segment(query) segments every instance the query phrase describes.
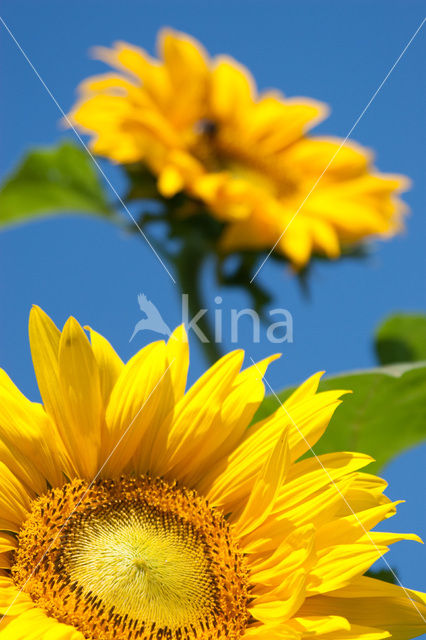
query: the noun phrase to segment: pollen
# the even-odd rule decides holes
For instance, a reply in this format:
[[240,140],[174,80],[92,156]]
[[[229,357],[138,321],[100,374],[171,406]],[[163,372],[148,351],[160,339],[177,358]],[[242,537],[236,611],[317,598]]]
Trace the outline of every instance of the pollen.
[[80,479],[69,482],[63,488],[52,490],[33,502],[32,510],[20,531],[11,573],[16,585],[28,593],[36,604],[57,620],[75,626],[88,640],[216,640],[224,637],[235,640],[243,636],[248,620],[248,577],[244,557],[234,539],[229,525],[221,512],[210,507],[207,501],[192,490],[143,475],[139,478],[123,477],[118,480],[100,480],[91,485]]

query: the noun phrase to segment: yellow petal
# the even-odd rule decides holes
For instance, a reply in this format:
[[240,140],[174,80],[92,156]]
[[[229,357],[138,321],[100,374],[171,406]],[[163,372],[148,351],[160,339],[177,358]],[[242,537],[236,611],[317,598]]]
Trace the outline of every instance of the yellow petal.
[[170,369],[174,392],[174,400],[176,404],[183,396],[185,391],[187,380],[187,376],[189,365],[189,350],[188,339],[184,325],[180,325],[171,335],[167,343],[167,360],[170,365]]
[[301,138],[305,132],[326,117],[328,110],[325,104],[305,98],[299,98],[283,99],[278,92],[268,92],[256,103],[250,111],[250,115],[244,123],[246,136],[253,142],[263,155],[276,154]]
[[[340,452],[307,458],[293,465],[288,475],[285,488],[280,495],[275,507],[275,511],[280,514],[286,514],[300,505],[307,502],[311,496],[331,485],[338,480],[368,465],[373,459],[365,454],[346,452]],[[346,506],[346,512],[349,517],[351,513]]]
[[296,529],[286,537],[284,541],[279,544],[278,548],[266,557],[265,554],[259,554],[252,560],[252,556],[248,555],[248,561],[250,568],[250,580],[253,586],[253,593],[258,594],[279,586],[283,580],[303,567],[306,571],[314,564],[315,560],[314,541],[315,543],[315,528],[311,525],[306,526]]
[[149,345],[137,353],[124,367],[112,391],[106,414],[107,432],[103,449],[108,460],[102,474],[121,474],[129,461],[134,456],[136,470],[146,473],[147,469],[143,469],[149,451],[145,436],[152,430],[156,429],[170,409],[173,402],[173,394],[171,390],[171,376],[166,359],[166,348],[164,342],[160,341]]
[[[292,461],[296,460],[312,448],[325,431],[334,412],[341,402],[340,397],[349,392],[344,390],[332,390],[318,393],[308,401],[304,402],[300,402],[288,409],[286,403],[284,403],[284,411],[286,418],[290,420],[289,437],[289,441]],[[276,415],[280,414],[279,408]]]
[[317,549],[339,543],[346,543],[358,541],[365,535],[365,531],[369,531],[383,520],[393,516],[396,512],[396,507],[402,501],[390,502],[390,501],[367,509],[353,513],[347,508],[348,515],[341,517],[337,520],[334,519],[330,522],[325,524],[318,530],[316,538]]
[[253,604],[249,607],[249,611],[255,619],[259,620],[265,624],[271,624],[288,620],[291,616],[295,614],[304,600],[305,596],[305,589],[304,591],[305,580],[304,571],[298,571],[282,582],[278,588],[260,597],[255,598]]
[[45,408],[62,434],[67,425],[60,390],[58,356],[59,352],[60,332],[50,318],[38,307],[34,306],[31,310],[29,324],[29,336],[33,363],[42,400]]
[[277,624],[267,624],[257,623],[257,625],[252,625],[247,628],[241,640],[300,640],[302,636],[301,632],[297,631],[289,625],[281,623]]
[[380,640],[390,637],[389,632],[359,625],[350,625],[348,621],[343,617],[330,615],[331,616],[316,616],[294,617],[288,624],[293,628],[299,630],[303,634],[302,638],[306,637],[327,640]]
[[257,477],[248,501],[243,511],[235,525],[235,529],[239,537],[246,536],[259,526],[270,514],[289,468],[290,459],[288,445],[287,433],[285,430],[278,440],[259,473]]
[[256,475],[277,439],[284,429],[288,428],[288,432],[290,455],[292,461],[300,457],[309,448],[307,442],[314,444],[324,431],[338,403],[337,398],[342,394],[341,390],[331,392],[323,392],[291,404],[289,412],[286,404],[278,409],[273,415],[254,425],[248,430],[246,439],[230,456],[226,467],[213,483],[208,494],[209,500],[213,503],[224,508],[226,513],[235,509],[245,498],[250,492]]
[[3,552],[10,551],[17,548],[18,544],[16,538],[13,536],[6,533],[0,533],[0,552]]
[[[159,439],[155,445],[157,464],[154,472],[162,474],[166,472],[169,477],[183,481],[190,473],[196,480],[197,472],[202,477],[205,467],[205,460],[202,456],[203,451],[210,455],[214,454],[217,448],[217,425],[220,420],[220,413],[229,388],[233,383],[240,369],[244,355],[242,351],[235,351],[223,357],[216,363],[196,382],[175,407],[173,423],[170,429],[166,449]],[[160,426],[159,434],[163,434]]]
[[341,630],[329,633],[323,636],[324,640],[380,640],[391,637],[390,633],[386,631],[364,626],[352,624],[350,630]]
[[188,78],[192,78],[194,82],[206,76],[208,69],[206,61],[207,54],[201,44],[193,38],[185,34],[174,31],[170,29],[164,29],[160,32],[159,39],[160,50],[164,59],[166,66],[175,86],[181,87],[182,82]]
[[0,569],[5,569],[9,570],[11,568],[12,558],[10,551],[6,552],[0,552]]
[[[283,224],[281,228],[278,228],[275,241],[280,250],[287,256],[297,269],[304,267],[308,262],[311,256],[313,248],[313,243],[312,238],[309,232],[309,225],[302,219],[294,218],[289,226]],[[297,210],[296,208],[292,214],[296,214]],[[300,205],[302,205],[302,199]]]
[[161,103],[169,97],[170,93],[170,87],[165,69],[149,56],[145,51],[138,47],[122,42],[116,42],[113,49],[101,47],[94,48],[93,53],[95,57],[127,73],[131,73],[141,82],[148,93]]
[[31,609],[25,611],[13,618],[5,617],[0,624],[0,632],[2,640],[39,640],[42,638],[44,640],[84,640],[84,635],[75,629],[75,627],[61,623],[49,616],[43,611],[33,605]]
[[366,534],[363,536],[362,541],[366,542],[368,541],[377,545],[390,545],[403,540],[407,541],[411,541],[418,542],[423,544],[422,540],[418,535],[410,533],[399,533],[375,531]]
[[135,84],[122,76],[114,73],[107,73],[96,76],[93,76],[82,82],[79,86],[79,91],[80,93],[89,95],[93,93],[103,92],[112,94],[113,95],[123,96],[127,95],[135,90]]
[[[271,553],[293,529],[311,525],[318,527],[333,518],[340,505],[343,501],[342,498],[346,493],[352,481],[351,477],[344,477],[333,484],[313,494],[307,500],[303,501],[292,509],[283,513],[275,512],[260,526],[256,533],[249,541],[245,542],[245,553]],[[284,485],[281,492],[284,493],[286,485]]]
[[188,127],[206,117],[207,85],[209,72],[207,62],[207,54],[199,42],[185,34],[175,32],[164,28],[160,34],[160,47],[164,60],[164,66],[172,87],[171,100],[168,106],[168,116],[178,128]]
[[90,333],[90,338],[92,349],[99,370],[101,394],[105,408],[108,403],[111,392],[124,366],[124,364],[108,341],[100,334],[89,327],[85,327]]
[[6,466],[4,463],[0,462],[0,476],[1,480],[0,487],[0,518],[13,522],[19,527],[26,518],[31,507],[31,500],[35,497],[34,493],[26,489],[22,484]]
[[[372,159],[372,154],[362,147],[349,140],[341,147],[342,140],[335,138],[310,137],[302,139],[287,152],[286,161],[300,176],[312,175],[316,180],[326,168],[325,173],[321,180],[329,181],[339,179],[347,179],[358,176],[367,171],[368,166]],[[331,165],[327,166],[332,159]]]
[[369,627],[383,631],[388,631],[395,640],[408,640],[426,632],[426,595],[410,590],[404,590],[398,586],[368,577],[361,577],[353,579],[348,586],[328,594],[307,598],[297,615],[339,615],[347,618],[352,626],[357,625]]
[[290,411],[291,407],[299,402],[311,397],[316,394],[320,381],[325,371],[321,371],[314,374],[297,387],[285,402],[286,408]]
[[197,483],[197,489],[202,493],[208,493],[210,486],[227,465],[226,458],[241,442],[249,425],[265,394],[265,388],[263,382],[263,377],[269,364],[277,359],[280,355],[273,355],[247,368],[238,374],[228,394],[223,403],[220,415],[220,423],[217,427],[217,433],[215,445],[216,451],[210,452],[208,465],[205,470],[202,477]]
[[[18,589],[10,576],[0,576],[0,617],[6,614],[10,616],[20,615],[22,613],[34,607],[34,603],[29,596]],[[0,629],[3,634],[3,631],[0,620]]]
[[345,517],[348,516],[348,502],[355,513],[362,512],[368,509],[376,507],[380,505],[389,504],[390,501],[383,493],[387,486],[387,482],[381,478],[364,472],[358,472],[355,476],[347,492],[346,497],[347,503],[341,502],[338,511],[336,515]]
[[288,624],[296,630],[300,630],[304,635],[309,636],[320,637],[323,635],[338,631],[350,631],[351,626],[346,618],[338,616],[326,616],[322,617],[318,616],[313,616],[309,617],[294,617]]
[[385,555],[389,548],[385,546],[374,545],[369,539],[363,543],[351,544],[342,544],[328,547],[317,552],[317,559],[315,565],[310,571],[307,586],[307,593],[310,595],[318,593],[325,593],[346,586],[353,578],[363,574],[367,571],[372,564]]
[[320,253],[324,254],[331,259],[339,257],[341,252],[338,234],[336,229],[331,225],[324,221],[312,218],[310,218],[309,221],[310,232],[312,236],[313,244],[314,248]]
[[166,166],[162,171],[159,177],[158,183],[158,188],[160,192],[164,197],[169,198],[173,196],[184,188],[184,180],[182,175],[180,171],[176,168],[172,166]]
[[102,403],[101,398],[99,371],[94,355],[87,337],[77,321],[71,317],[66,323],[63,330],[59,346],[59,380],[63,405],[66,412],[67,429],[61,433],[63,439],[67,446],[68,452],[76,470],[80,476],[91,479],[95,476],[99,468],[100,456]]
[[46,489],[46,478],[52,486],[61,485],[63,478],[62,474],[64,467],[64,449],[56,429],[44,410],[39,404],[30,402],[23,396],[4,372],[0,370],[0,458],[19,479],[38,493],[43,493]]
[[166,448],[170,430],[173,420],[174,408],[183,397],[185,392],[189,362],[189,348],[187,335],[184,325],[180,325],[171,335],[166,346],[166,360],[167,368],[164,379],[161,384],[164,389],[163,396],[157,417],[155,426],[145,433],[134,460],[137,471],[144,472],[148,469],[152,473],[158,473],[160,460]]
[[220,56],[217,60],[216,64],[212,72],[211,79],[212,86],[210,94],[210,106],[213,117],[222,120],[233,120],[250,104],[256,91],[254,80],[248,70],[234,60],[224,56]]

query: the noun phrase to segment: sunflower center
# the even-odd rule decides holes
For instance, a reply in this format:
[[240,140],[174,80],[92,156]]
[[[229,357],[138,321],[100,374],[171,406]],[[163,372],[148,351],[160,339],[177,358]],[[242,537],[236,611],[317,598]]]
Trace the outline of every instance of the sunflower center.
[[215,640],[225,637],[236,640],[243,634],[247,621],[247,575],[243,557],[234,540],[226,520],[193,491],[147,477],[135,478],[124,477],[119,480],[102,480],[91,486],[83,480],[74,480],[60,489],[54,489],[35,501],[30,515],[20,531],[12,572],[15,582],[29,594],[36,604],[60,621],[74,626],[91,640],[130,640],[137,639]]
[[196,123],[195,128],[196,135],[189,147],[192,154],[201,161],[209,172],[228,171],[234,178],[245,180],[250,184],[254,185],[277,198],[288,197],[296,194],[299,188],[297,178],[291,175],[291,168],[287,167],[283,170],[277,162],[277,158],[273,153],[265,156],[254,152],[252,147],[242,144],[235,132],[234,127],[209,119],[205,119]]

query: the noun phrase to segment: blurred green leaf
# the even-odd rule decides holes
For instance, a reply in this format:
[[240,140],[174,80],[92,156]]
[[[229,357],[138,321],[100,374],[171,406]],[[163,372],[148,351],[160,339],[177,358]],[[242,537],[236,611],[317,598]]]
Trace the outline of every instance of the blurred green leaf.
[[129,183],[129,187],[126,196],[126,200],[153,199],[158,200],[160,197],[157,186],[157,178],[147,169],[139,164],[126,165],[125,169]]
[[74,212],[81,212],[107,216],[111,216],[113,212],[100,181],[94,165],[86,151],[69,142],[64,142],[57,146],[47,149],[38,149],[30,151],[16,169],[6,180],[0,188],[0,226],[12,224],[53,213]]
[[426,360],[426,315],[418,314],[410,314],[401,313],[392,316],[383,323],[378,329],[376,333],[375,346],[377,355],[380,363],[385,365],[400,362],[413,362]]
[[398,579],[398,574],[395,569],[380,568],[382,569],[370,569],[366,572],[366,576],[381,580],[390,583],[394,584],[398,584],[397,577]]
[[[338,451],[359,451],[370,455],[377,461],[368,468],[375,472],[401,452],[426,440],[426,361],[415,364],[400,364],[364,371],[358,371],[325,379],[320,385],[320,390],[341,389],[353,390],[353,394],[345,396],[342,403],[337,409],[326,432],[314,448],[316,454]],[[273,395],[266,397],[255,418],[260,420],[275,411],[278,406],[278,400]],[[290,394],[293,389],[287,389],[277,394],[282,403]]]

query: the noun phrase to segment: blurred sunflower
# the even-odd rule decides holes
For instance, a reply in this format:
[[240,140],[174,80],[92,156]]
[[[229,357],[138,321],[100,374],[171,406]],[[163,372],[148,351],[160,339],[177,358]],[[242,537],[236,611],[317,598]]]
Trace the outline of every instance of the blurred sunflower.
[[404,205],[398,197],[399,192],[408,188],[408,180],[401,176],[378,173],[373,166],[371,153],[355,143],[347,143],[340,149],[341,139],[307,136],[310,129],[327,116],[326,106],[309,98],[286,99],[277,90],[258,95],[254,80],[247,70],[231,58],[222,56],[211,59],[199,43],[183,34],[164,29],[159,36],[159,60],[151,58],[145,51],[125,43],[117,43],[112,49],[98,48],[95,55],[119,71],[87,79],[80,87],[81,97],[70,116],[72,124],[92,135],[91,147],[93,152],[121,164],[142,163],[157,179],[158,192],[167,199],[180,192],[199,203],[225,225],[220,243],[221,251],[264,250],[274,247],[297,268],[305,266],[313,253],[336,259],[344,248],[350,248],[371,236],[390,236],[401,230]]
[[44,406],[28,401],[2,371],[0,414],[0,525],[1,529],[0,638],[18,640],[148,640],[301,639],[306,638],[379,640],[390,636],[402,640],[424,632],[425,596],[361,575],[396,541],[417,536],[366,531],[395,513],[396,505],[383,496],[385,481],[359,470],[371,461],[365,454],[339,453],[298,460],[324,431],[343,391],[317,392],[319,373],[304,383],[274,415],[246,430],[264,394],[261,378],[273,357],[240,372],[244,354],[240,350],[223,357],[185,393],[189,355],[184,329],[178,328],[167,343],[157,342],[142,349],[125,366],[106,340],[91,330],[91,344],[79,324],[71,317],[61,333],[40,308],[33,309],[30,321],[30,340],[35,369]]

